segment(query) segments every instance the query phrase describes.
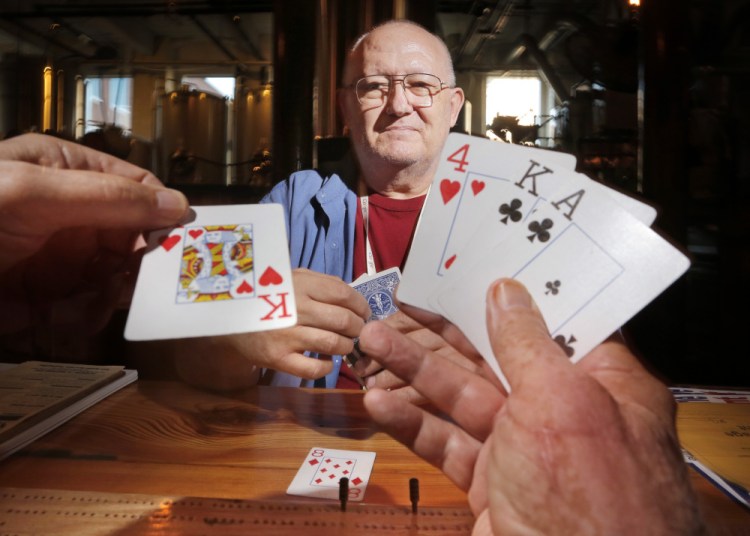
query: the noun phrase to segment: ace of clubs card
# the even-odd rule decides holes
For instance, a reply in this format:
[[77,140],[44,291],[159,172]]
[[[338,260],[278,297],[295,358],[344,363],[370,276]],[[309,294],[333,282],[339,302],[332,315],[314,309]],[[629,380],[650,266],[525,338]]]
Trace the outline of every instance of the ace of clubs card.
[[212,336],[275,329],[294,325],[297,319],[286,233],[282,206],[274,204],[203,206],[193,207],[194,218],[178,227],[154,231],[149,235],[125,329],[125,338],[129,340],[150,340]]
[[551,335],[574,363],[621,326],[685,272],[691,263],[684,255],[600,189],[590,189],[591,181],[580,174],[569,174],[548,202],[542,202],[521,220],[522,226],[485,255],[481,263],[465,270],[462,277],[440,291],[437,299],[448,318],[462,330],[509,389],[492,350],[486,325],[485,295],[492,281],[501,277],[513,278],[523,283],[540,309]]

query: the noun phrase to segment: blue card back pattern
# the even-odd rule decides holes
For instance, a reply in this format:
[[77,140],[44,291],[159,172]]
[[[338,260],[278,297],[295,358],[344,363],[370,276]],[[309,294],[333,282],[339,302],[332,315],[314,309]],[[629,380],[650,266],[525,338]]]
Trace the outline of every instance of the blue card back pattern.
[[399,268],[393,268],[384,271],[361,283],[352,285],[354,289],[363,295],[366,299],[370,307],[372,314],[369,320],[380,320],[384,319],[398,311],[394,298],[395,289],[399,282],[401,277]]

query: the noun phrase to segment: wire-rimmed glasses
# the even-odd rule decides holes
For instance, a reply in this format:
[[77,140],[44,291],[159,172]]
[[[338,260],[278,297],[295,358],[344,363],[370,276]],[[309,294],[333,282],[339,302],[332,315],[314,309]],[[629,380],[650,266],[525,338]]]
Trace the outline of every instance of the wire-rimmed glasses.
[[407,100],[413,107],[430,107],[433,103],[433,97],[441,91],[450,86],[442,82],[437,76],[426,73],[412,73],[401,76],[381,75],[372,75],[361,78],[353,85],[359,104],[366,107],[376,107],[382,105],[387,99],[394,84],[399,83],[403,86]]

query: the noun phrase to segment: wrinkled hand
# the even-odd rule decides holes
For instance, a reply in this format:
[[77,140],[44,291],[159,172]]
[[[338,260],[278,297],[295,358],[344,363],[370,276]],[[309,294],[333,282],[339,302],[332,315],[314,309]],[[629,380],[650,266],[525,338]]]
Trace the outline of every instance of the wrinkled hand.
[[[387,324],[424,348],[468,370],[494,380],[495,376],[489,367],[461,332],[439,315],[411,306],[400,304],[400,310],[383,321]],[[376,361],[364,354],[354,367],[354,371],[364,379],[367,388],[379,388],[389,390],[399,390],[399,395],[415,403],[420,403],[425,400],[421,395],[397,375]]]
[[468,490],[470,506],[478,517],[474,534],[550,534],[702,534],[703,527],[679,448],[674,423],[675,404],[668,390],[647,372],[620,342],[605,342],[574,366],[550,338],[544,322],[524,288],[516,282],[506,280],[493,285],[488,292],[487,322],[494,353],[513,390],[507,399],[489,381],[416,346],[382,323],[366,326],[359,340],[363,350],[407,381],[454,420],[442,420],[381,390],[372,390],[365,395],[365,405],[377,422],[422,457],[443,470],[460,488]]
[[256,383],[261,368],[285,372],[301,377],[311,379],[323,377],[333,369],[330,360],[312,359],[303,355],[305,351],[316,352],[328,355],[350,353],[353,348],[353,339],[357,337],[371,313],[366,299],[339,278],[304,269],[297,269],[292,272],[298,318],[297,324],[289,328],[202,340],[194,340],[183,356],[178,356],[176,362],[179,374],[186,382],[202,387],[221,390],[228,390],[247,387]]
[[125,287],[125,280],[134,263],[133,253],[142,231],[175,224],[185,215],[189,203],[181,193],[164,188],[154,175],[126,162],[75,143],[44,135],[28,134],[0,142],[0,266],[0,299],[3,303],[0,332],[10,333],[24,328],[41,315],[44,323],[81,334],[94,331],[105,323]]

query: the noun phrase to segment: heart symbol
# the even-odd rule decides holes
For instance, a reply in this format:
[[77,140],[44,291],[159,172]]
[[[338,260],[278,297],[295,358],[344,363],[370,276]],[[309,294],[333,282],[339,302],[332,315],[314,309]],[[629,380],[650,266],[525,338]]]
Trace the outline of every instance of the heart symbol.
[[160,239],[160,244],[167,252],[179,242],[181,238],[180,235],[174,235],[170,236],[166,235]]
[[445,205],[457,194],[460,189],[460,183],[456,181],[451,181],[448,179],[443,179],[440,184],[440,191]]
[[247,281],[243,281],[241,285],[239,285],[237,289],[237,293],[240,294],[252,293],[253,289],[253,288]]
[[260,278],[259,282],[261,286],[275,285],[282,284],[283,280],[280,274],[273,269],[272,267],[268,267],[264,272]]
[[471,184],[471,187],[473,192],[475,196],[479,193],[484,189],[485,185],[484,181],[474,180],[473,180]]
[[190,236],[194,239],[195,239],[202,235],[203,234],[203,230],[199,229],[194,229],[196,230],[189,230],[188,232]]
[[454,254],[448,259],[447,260],[444,265],[446,269],[449,269],[455,260],[456,259],[456,255]]

